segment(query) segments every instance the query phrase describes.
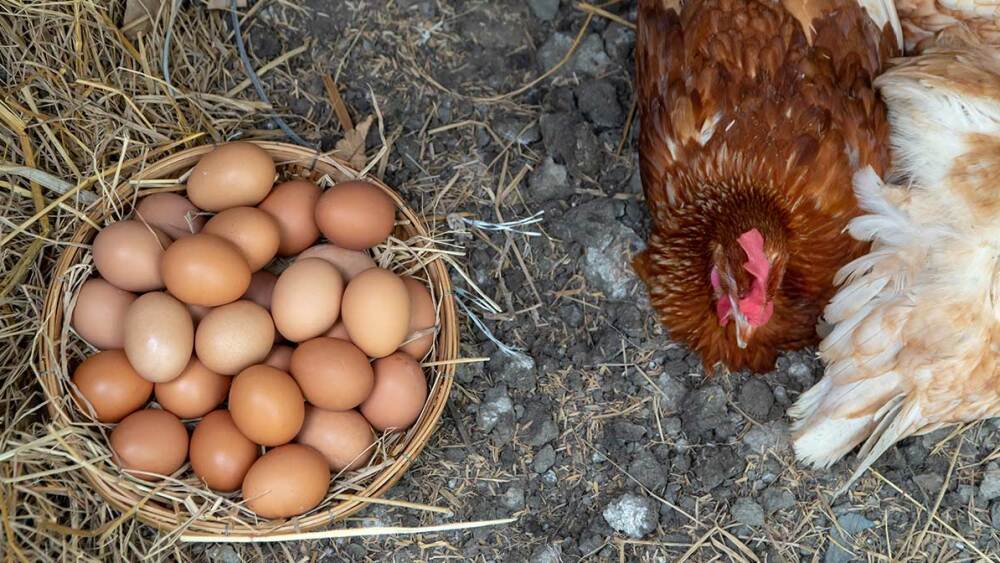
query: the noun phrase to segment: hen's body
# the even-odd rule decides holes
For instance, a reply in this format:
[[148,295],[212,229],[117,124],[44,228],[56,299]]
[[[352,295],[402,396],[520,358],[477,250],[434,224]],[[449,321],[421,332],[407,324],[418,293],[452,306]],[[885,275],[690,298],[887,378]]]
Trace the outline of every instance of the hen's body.
[[855,239],[872,241],[872,252],[845,267],[838,277],[844,284],[825,312],[834,329],[821,345],[821,353],[828,365],[824,378],[800,398],[790,413],[798,419],[794,446],[800,459],[817,466],[827,466],[864,441],[860,464],[852,481],[889,447],[906,436],[929,432],[942,426],[1000,415],[1000,150],[1000,52],[981,45],[960,29],[939,37],[937,46],[889,71],[876,82],[890,107],[895,185],[885,184],[870,170],[857,176],[856,188],[867,215],[854,220],[849,228]]
[[[816,320],[833,291],[834,272],[867,248],[842,232],[858,211],[851,185],[853,173],[869,165],[882,172],[888,164],[888,126],[885,110],[871,84],[896,49],[898,25],[891,3],[851,0],[692,0],[685,2],[640,0],[636,53],[641,175],[653,226],[647,249],[634,263],[648,287],[652,302],[673,337],[698,351],[709,369],[720,362],[732,370],[747,367],[759,372],[772,368],[779,349],[801,347],[816,341]],[[745,349],[737,345],[734,322],[722,325],[715,311],[719,294],[708,281],[715,263],[745,259],[733,240],[753,228],[764,235],[764,251],[771,269],[766,292],[774,307],[769,321],[755,330]],[[732,286],[747,287],[746,272],[734,266]]]
[[933,37],[936,32],[957,24],[964,24],[977,33],[985,41],[994,45],[1000,45],[1000,0],[896,0],[896,6],[900,17],[905,38],[907,53],[919,52],[923,46],[933,42]]

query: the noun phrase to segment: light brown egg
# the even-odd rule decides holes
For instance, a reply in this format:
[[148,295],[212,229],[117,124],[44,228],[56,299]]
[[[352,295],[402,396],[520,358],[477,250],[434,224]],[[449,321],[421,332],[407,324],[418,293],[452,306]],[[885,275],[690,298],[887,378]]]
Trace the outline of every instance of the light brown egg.
[[320,335],[332,327],[340,313],[341,299],[343,292],[343,282],[341,276],[333,266],[322,260],[313,258],[294,262],[279,277],[272,295],[271,313],[277,330],[287,339],[297,343]]
[[137,218],[149,224],[162,230],[174,240],[182,238],[199,232],[205,224],[206,218],[187,198],[175,193],[164,192],[149,195],[139,200],[136,210]]
[[391,198],[378,186],[362,180],[341,182],[326,190],[316,203],[316,224],[329,241],[338,246],[352,250],[364,250],[385,241],[394,228],[396,207]]
[[366,270],[376,267],[374,260],[364,251],[349,250],[330,244],[321,244],[309,248],[299,254],[296,260],[308,258],[320,258],[330,263],[339,271],[346,283],[358,274]]
[[267,446],[277,446],[291,441],[301,428],[304,417],[304,399],[298,386],[292,376],[285,372],[265,365],[255,365],[244,370],[234,379],[229,396],[229,409],[235,423],[242,433],[254,442]]
[[244,294],[250,283],[251,273],[248,263],[237,246],[223,238],[209,234],[197,234],[180,240],[173,244],[163,256],[162,266],[163,278],[169,292],[185,303],[213,307],[234,301]]
[[206,415],[196,426],[191,437],[189,454],[192,470],[210,489],[221,492],[231,492],[240,488],[247,472],[259,456],[259,447],[238,430],[228,410],[216,410]]
[[403,352],[397,352],[389,356],[375,361],[373,365],[375,376],[375,386],[369,398],[361,405],[360,410],[367,420],[378,430],[395,429],[406,429],[416,421],[426,402],[428,390],[426,380],[421,367],[413,358]]
[[124,320],[127,309],[136,298],[135,294],[118,288],[100,278],[91,278],[81,285],[72,314],[71,326],[81,337],[92,345],[103,350],[124,348]]
[[255,207],[236,207],[222,211],[207,222],[202,232],[216,235],[228,240],[240,248],[252,271],[259,270],[269,263],[276,255],[279,243],[279,225],[270,214]]
[[340,320],[331,327],[323,336],[342,340],[353,343],[342,320]]
[[302,342],[292,353],[290,371],[301,389],[307,401],[323,409],[341,411],[354,408],[361,404],[371,393],[374,382],[373,371],[365,354],[351,343],[333,338],[319,337]]
[[310,405],[306,409],[305,421],[296,441],[315,448],[326,458],[332,470],[337,472],[354,470],[367,464],[374,452],[374,433],[368,421],[355,409],[339,412],[321,409]]
[[277,281],[277,276],[266,270],[261,270],[254,273],[249,286],[243,297],[263,307],[270,311],[274,287]]
[[436,323],[436,314],[433,300],[430,292],[423,282],[411,277],[407,276],[402,278],[410,296],[410,319],[407,338],[408,342],[402,346],[401,350],[418,359],[423,358],[431,348],[434,340],[434,333],[431,332],[414,340],[410,340],[417,332],[432,329]]
[[409,330],[410,314],[410,297],[406,286],[400,278],[390,271],[379,268],[373,268],[359,274],[350,282],[344,292],[341,313],[344,323],[353,343],[370,357],[377,358],[386,356],[397,350],[406,337]]
[[199,324],[195,337],[195,351],[198,358],[211,370],[224,375],[235,375],[249,366],[263,362],[269,353],[274,341],[274,326],[270,316],[264,308],[248,300],[241,300],[229,304],[214,308]]
[[269,366],[273,367],[282,371],[289,372],[291,365],[291,358],[294,350],[292,347],[284,345],[275,345],[267,357],[265,358],[264,363]]
[[183,419],[188,419],[200,417],[213,410],[226,399],[232,378],[211,371],[197,358],[192,357],[188,365],[178,377],[168,382],[155,384],[154,391],[156,399],[164,409]]
[[325,497],[329,488],[330,472],[326,459],[314,448],[300,444],[288,444],[270,450],[253,464],[243,480],[242,495],[250,509],[262,518],[287,518],[305,513],[319,505]]
[[171,239],[161,230],[134,220],[124,220],[107,226],[98,233],[93,243],[93,255],[95,267],[104,279],[116,287],[127,291],[144,292],[163,288],[164,282],[161,272],[161,262],[165,249],[171,245]]
[[254,206],[261,202],[271,190],[276,172],[274,162],[268,153],[256,145],[246,142],[231,142],[217,147],[212,151],[203,156],[192,170],[187,182],[187,195],[191,202],[201,209],[216,212],[239,206]]
[[128,309],[125,320],[125,353],[130,363],[142,377],[155,383],[169,381],[180,375],[190,360],[194,341],[194,330],[192,318],[185,305],[164,292],[151,292],[138,297]]
[[159,475],[170,475],[183,465],[187,457],[189,441],[187,430],[174,414],[156,409],[146,409],[132,413],[120,422],[111,433],[110,440],[116,463],[125,470],[138,478],[150,481],[159,480]]
[[321,189],[312,182],[300,179],[284,182],[276,185],[268,197],[258,207],[270,214],[278,221],[281,235],[278,254],[282,256],[291,256],[297,254],[311,245],[319,238],[320,233],[315,220],[315,211],[316,203],[321,194]]
[[[104,423],[116,422],[140,408],[147,402],[153,391],[153,383],[142,378],[129,363],[122,350],[108,350],[93,355],[84,360],[73,373],[72,382],[76,389],[74,396],[83,412],[90,413],[92,408],[97,420]],[[82,403],[89,403],[90,409]]]

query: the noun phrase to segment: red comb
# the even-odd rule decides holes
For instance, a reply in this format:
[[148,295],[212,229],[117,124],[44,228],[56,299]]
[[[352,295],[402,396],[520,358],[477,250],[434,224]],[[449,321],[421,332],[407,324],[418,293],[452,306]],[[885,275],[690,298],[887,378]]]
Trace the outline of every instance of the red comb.
[[738,243],[747,254],[748,260],[743,267],[755,278],[765,284],[769,274],[770,266],[763,249],[764,239],[760,232],[756,228],[742,234],[738,239]]

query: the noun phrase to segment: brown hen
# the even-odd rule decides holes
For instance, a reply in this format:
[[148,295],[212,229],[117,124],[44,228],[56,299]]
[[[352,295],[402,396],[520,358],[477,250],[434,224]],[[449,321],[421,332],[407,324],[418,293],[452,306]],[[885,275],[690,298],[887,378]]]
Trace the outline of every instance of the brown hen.
[[817,318],[833,292],[832,278],[839,268],[865,251],[866,246],[843,233],[848,221],[859,213],[851,182],[856,171],[869,165],[881,174],[888,165],[888,125],[885,109],[871,83],[903,41],[892,0],[640,0],[636,54],[641,176],[653,224],[647,250],[635,258],[634,266],[648,287],[652,302],[673,337],[699,352],[708,369],[720,363],[730,369],[770,370],[779,350],[815,343]]

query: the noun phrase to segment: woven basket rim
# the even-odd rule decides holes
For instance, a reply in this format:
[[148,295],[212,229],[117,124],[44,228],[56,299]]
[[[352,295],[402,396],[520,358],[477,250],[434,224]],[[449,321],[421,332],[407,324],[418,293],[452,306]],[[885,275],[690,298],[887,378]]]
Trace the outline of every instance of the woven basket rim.
[[[399,480],[422,450],[437,427],[447,401],[453,381],[455,365],[449,362],[458,358],[459,327],[447,269],[441,259],[425,264],[424,271],[435,289],[439,314],[439,330],[433,360],[439,364],[430,368],[428,398],[420,418],[407,432],[408,439],[396,446],[395,461],[368,479],[365,490],[352,494],[352,499],[335,502],[325,510],[286,520],[262,520],[239,529],[216,522],[197,519],[183,504],[175,505],[172,511],[161,505],[147,503],[148,495],[137,490],[136,483],[88,463],[81,469],[95,489],[111,506],[124,513],[134,512],[139,520],[158,529],[168,531],[184,525],[189,533],[216,534],[232,536],[257,536],[312,530],[349,517],[368,504],[362,499],[380,497]],[[87,254],[83,249],[97,231],[85,222],[75,233],[68,245],[59,260],[47,291],[42,314],[46,321],[42,328],[48,338],[38,338],[39,379],[47,401],[47,408],[51,423],[57,431],[75,423],[65,408],[59,378],[64,375],[59,361],[64,325],[63,297],[66,273]],[[279,168],[294,164],[307,171],[358,178],[358,173],[346,162],[331,155],[291,144],[271,141],[249,140],[270,154]],[[116,193],[120,198],[132,193],[131,182],[169,177],[177,178],[217,145],[205,144],[183,150],[147,165],[117,186]],[[401,227],[411,236],[429,237],[429,233],[422,220],[393,189],[376,178],[365,176],[366,180],[378,186],[391,197],[404,221]],[[87,217],[102,226],[113,210],[106,206],[90,212]]]

